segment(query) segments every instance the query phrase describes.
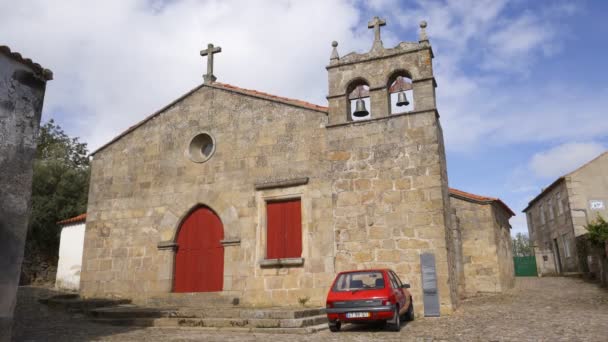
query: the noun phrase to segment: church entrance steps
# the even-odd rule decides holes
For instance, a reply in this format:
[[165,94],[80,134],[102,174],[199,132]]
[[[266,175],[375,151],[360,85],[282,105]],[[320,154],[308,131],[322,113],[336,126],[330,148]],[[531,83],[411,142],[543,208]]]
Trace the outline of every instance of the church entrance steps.
[[324,327],[327,327],[327,319],[325,314],[321,315],[291,319],[255,319],[233,318],[189,318],[167,317],[158,318],[142,317],[129,317],[115,318],[101,317],[93,318],[92,321],[99,323],[123,326],[156,327],[195,328],[211,328],[224,330],[236,328],[259,331],[270,332],[281,332],[281,330],[286,330],[286,332],[294,332],[298,329],[313,329],[320,330]]
[[[262,308],[237,306],[220,301],[224,305],[213,305],[209,303],[209,299],[216,299],[222,296],[193,296],[189,294],[169,296],[172,306],[138,306],[125,299],[82,299],[76,295],[53,297],[39,301],[52,307],[61,308],[71,312],[80,312],[85,314],[93,321],[99,323],[123,326],[179,328],[186,328],[210,330],[216,329],[234,331],[242,331],[276,333],[311,333],[327,328],[327,320],[324,308],[302,308],[270,307]],[[192,302],[182,307],[174,304],[189,298],[197,298],[200,306],[196,306]]]
[[232,296],[216,292],[201,292],[199,293],[167,293],[162,295],[149,298],[143,303],[147,306],[166,307],[168,306],[175,307],[191,307],[220,306],[224,306],[239,305],[239,298],[236,296]]
[[274,327],[297,327],[313,325],[320,319],[325,319],[325,314],[322,308],[309,309],[263,308],[219,307],[200,309],[184,308],[186,309],[150,307],[140,307],[133,305],[117,305],[119,306],[96,308],[91,310],[87,313],[93,318],[103,320],[114,320],[148,318],[165,318],[181,322],[179,325],[192,326],[241,326],[251,324],[257,327],[265,326]]
[[39,302],[53,308],[60,308],[70,312],[88,312],[94,309],[105,307],[111,307],[113,306],[130,304],[132,300],[126,299],[115,299],[95,298],[85,299],[81,298],[76,294],[67,294],[65,295],[59,295],[48,298],[40,299]]

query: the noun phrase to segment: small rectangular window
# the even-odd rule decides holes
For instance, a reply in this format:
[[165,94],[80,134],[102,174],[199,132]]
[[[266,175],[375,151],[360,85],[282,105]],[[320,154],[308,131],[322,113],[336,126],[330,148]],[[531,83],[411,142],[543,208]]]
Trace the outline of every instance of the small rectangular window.
[[267,202],[267,246],[266,259],[293,258],[300,258],[302,253],[302,235],[301,212],[301,202],[299,198],[291,200],[272,202]]
[[540,220],[541,224],[545,225],[545,216],[544,207],[541,203],[540,207],[539,212],[540,210],[539,216],[540,214]]
[[554,218],[554,206],[553,199],[551,196],[547,201],[548,212],[549,216],[549,220],[553,220]]
[[558,215],[562,215],[564,211],[563,201],[562,201],[561,197],[561,193],[557,193],[557,201],[558,211]]
[[570,245],[569,240],[567,236],[567,234],[563,234],[562,237],[562,242],[564,247],[564,251],[565,257],[571,257]]

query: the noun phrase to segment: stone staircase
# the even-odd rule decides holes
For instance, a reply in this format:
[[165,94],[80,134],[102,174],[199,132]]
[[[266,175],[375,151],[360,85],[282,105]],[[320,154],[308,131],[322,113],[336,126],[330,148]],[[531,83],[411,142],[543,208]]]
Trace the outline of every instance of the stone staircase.
[[[210,330],[223,330],[253,332],[282,333],[313,333],[327,328],[327,320],[324,308],[285,308],[281,307],[263,308],[243,307],[235,305],[228,306],[227,302],[207,301],[200,296],[177,295],[172,298],[155,301],[151,300],[148,304],[156,304],[143,307],[132,304],[127,300],[89,299],[84,300],[74,296],[67,298],[52,297],[42,302],[52,307],[62,307],[70,312],[81,312],[97,323],[125,326],[179,328],[190,328]],[[189,299],[197,299],[189,302],[184,302],[185,305],[174,305]],[[175,304],[167,307],[168,303]]]

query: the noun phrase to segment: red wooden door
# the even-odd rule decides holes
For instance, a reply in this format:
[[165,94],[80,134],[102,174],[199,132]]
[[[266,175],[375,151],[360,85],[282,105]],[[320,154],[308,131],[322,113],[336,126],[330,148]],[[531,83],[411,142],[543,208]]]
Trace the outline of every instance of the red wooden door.
[[175,263],[174,292],[207,292],[222,291],[223,287],[224,253],[224,249],[220,242],[223,238],[223,227],[219,217],[208,208],[200,207],[194,211],[183,221],[178,233],[177,242],[178,246]]

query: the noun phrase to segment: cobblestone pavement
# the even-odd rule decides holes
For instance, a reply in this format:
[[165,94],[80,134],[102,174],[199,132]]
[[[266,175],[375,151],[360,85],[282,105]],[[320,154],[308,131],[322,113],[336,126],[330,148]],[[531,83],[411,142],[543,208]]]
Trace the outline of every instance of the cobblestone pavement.
[[142,328],[109,326],[89,322],[80,315],[68,314],[60,310],[49,309],[45,306],[37,303],[37,299],[52,294],[48,289],[25,287],[20,288],[14,330],[14,341],[220,341],[224,342],[241,341],[271,341],[275,342],[324,341],[458,341],[608,341],[608,291],[601,289],[596,285],[572,278],[518,278],[516,287],[506,294],[482,296],[466,300],[452,316],[437,318],[421,318],[402,326],[400,333],[384,331],[378,328],[359,326],[345,326],[340,333],[332,333],[326,330],[312,335],[265,334],[207,331],[189,328]]

